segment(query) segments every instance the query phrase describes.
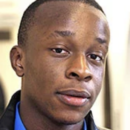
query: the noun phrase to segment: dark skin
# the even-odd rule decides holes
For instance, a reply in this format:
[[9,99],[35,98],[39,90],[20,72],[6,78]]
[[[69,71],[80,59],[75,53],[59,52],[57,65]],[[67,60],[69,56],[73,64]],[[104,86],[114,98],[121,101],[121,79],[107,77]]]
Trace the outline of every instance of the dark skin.
[[35,14],[35,22],[33,28],[32,26],[28,33],[28,38],[25,47],[15,46],[11,51],[11,59],[12,65],[16,72],[18,76],[22,77],[22,88],[20,108],[20,115],[25,126],[29,130],[81,130],[82,128],[84,118],[88,113],[96,99],[100,91],[103,78],[104,74],[105,63],[108,50],[109,36],[109,29],[106,18],[102,12],[89,5],[77,2],[71,2],[60,1],[56,2],[48,2],[39,6]]

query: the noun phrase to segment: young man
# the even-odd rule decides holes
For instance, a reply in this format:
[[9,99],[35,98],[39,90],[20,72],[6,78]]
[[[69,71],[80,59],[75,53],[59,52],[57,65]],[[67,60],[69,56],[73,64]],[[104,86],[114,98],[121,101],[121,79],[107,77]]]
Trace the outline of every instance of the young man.
[[90,110],[100,91],[103,78],[106,58],[108,49],[110,33],[107,21],[103,11],[99,5],[93,0],[45,0],[38,0],[31,4],[24,14],[21,23],[18,36],[18,45],[13,47],[10,54],[12,66],[18,76],[22,77],[22,83],[21,92],[17,92],[12,98],[10,103],[0,121],[0,130],[98,130],[93,120],[91,111]]

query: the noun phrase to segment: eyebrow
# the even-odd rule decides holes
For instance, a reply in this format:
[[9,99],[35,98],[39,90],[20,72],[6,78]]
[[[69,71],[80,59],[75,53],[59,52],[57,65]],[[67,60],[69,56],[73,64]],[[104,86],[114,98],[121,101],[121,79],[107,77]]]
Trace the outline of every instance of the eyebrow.
[[99,37],[99,38],[94,39],[101,44],[107,43],[107,40],[103,39]]
[[[64,31],[55,30],[52,34],[51,32],[51,35],[47,38],[50,38],[52,36],[57,37],[59,36],[64,37],[73,36],[77,33],[75,33],[71,31],[66,30]],[[106,40],[102,38],[99,37],[94,39],[101,44],[107,43],[107,40]]]
[[[63,37],[66,37],[75,35],[75,33],[70,31],[59,31],[57,30],[53,32]],[[107,40],[103,39],[99,37],[99,38],[94,39],[101,44],[103,44],[107,42]]]
[[75,33],[67,30],[63,31],[59,31],[57,30],[53,32],[55,33],[62,37],[66,37],[75,35]]

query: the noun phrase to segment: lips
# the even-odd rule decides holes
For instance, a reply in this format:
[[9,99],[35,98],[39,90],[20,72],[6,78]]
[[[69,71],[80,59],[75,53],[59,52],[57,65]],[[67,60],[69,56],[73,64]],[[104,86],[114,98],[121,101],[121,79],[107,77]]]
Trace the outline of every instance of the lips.
[[57,95],[60,101],[65,104],[68,105],[78,107],[84,106],[89,100],[91,96],[87,91],[83,91],[71,90],[65,90],[63,91],[57,92]]

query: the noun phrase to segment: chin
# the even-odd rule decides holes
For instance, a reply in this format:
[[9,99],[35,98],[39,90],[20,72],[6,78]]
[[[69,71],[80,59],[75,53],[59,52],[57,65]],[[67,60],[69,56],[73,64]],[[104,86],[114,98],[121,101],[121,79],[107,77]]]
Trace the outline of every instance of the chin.
[[76,120],[72,119],[74,120],[64,120],[58,123],[61,123],[65,125],[72,125],[77,124],[82,121],[84,120]]
[[79,123],[83,121],[84,117],[84,116],[77,115],[76,117],[76,114],[72,115],[73,114],[67,114],[63,116],[56,119],[57,118],[55,118],[57,121],[58,123],[67,125],[71,125]]
[[83,120],[79,120],[71,119],[73,120],[67,119],[61,119],[63,120],[58,120],[58,122],[59,124],[70,125],[78,124],[80,122],[84,120],[82,119]]

